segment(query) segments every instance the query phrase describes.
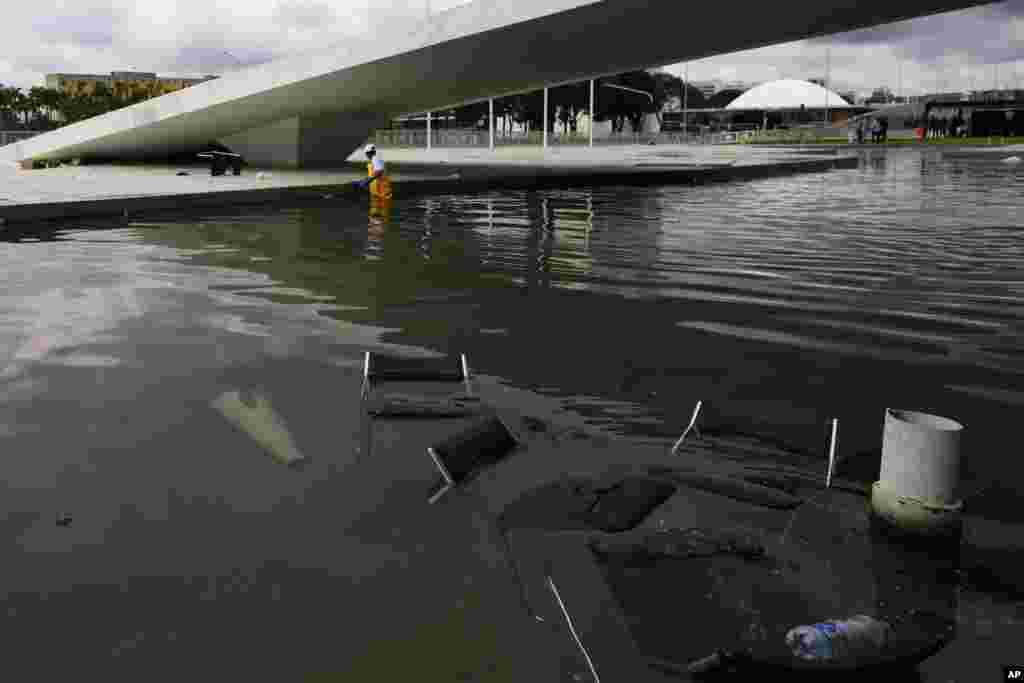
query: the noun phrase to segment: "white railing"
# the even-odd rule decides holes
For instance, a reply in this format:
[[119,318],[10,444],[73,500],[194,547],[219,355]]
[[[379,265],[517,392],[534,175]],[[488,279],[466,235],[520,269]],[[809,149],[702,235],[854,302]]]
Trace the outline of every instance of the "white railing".
[[[756,131],[725,131],[694,133],[670,132],[654,133],[621,133],[594,139],[594,146],[608,146],[650,144],[733,144],[755,138]],[[485,148],[489,146],[489,131],[463,130],[433,130],[431,134],[431,146],[440,148],[449,147],[478,147]],[[376,130],[373,140],[380,147],[413,147],[426,148],[426,130],[406,129]],[[519,132],[506,135],[495,133],[494,141],[496,146],[525,145],[542,145],[542,131],[531,131],[527,133]],[[548,132],[548,145],[553,147],[564,146],[586,146],[590,142],[587,133],[565,134]]]

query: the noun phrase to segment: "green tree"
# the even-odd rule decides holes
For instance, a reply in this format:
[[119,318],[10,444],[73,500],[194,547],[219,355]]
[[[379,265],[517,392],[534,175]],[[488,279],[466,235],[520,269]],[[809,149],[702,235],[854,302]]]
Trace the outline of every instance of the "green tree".
[[59,90],[50,88],[41,88],[38,95],[38,99],[45,114],[46,124],[48,129],[53,129],[58,125],[57,120],[57,115],[60,110],[62,99],[62,94]]
[[709,107],[719,109],[724,108],[744,92],[736,89],[724,89],[714,94],[708,101]]
[[19,128],[24,129],[32,106],[27,95],[22,92],[20,88],[14,88],[12,103],[12,108],[15,114],[18,129]]
[[14,100],[16,88],[0,86],[0,128],[7,129],[13,128],[15,124]]
[[484,101],[461,106],[455,109],[456,122],[456,126],[462,128],[474,128],[487,127],[486,121],[489,109],[489,103]]
[[57,91],[45,87],[33,86],[29,91],[27,98],[30,109],[31,118],[29,124],[34,130],[48,130],[54,127],[52,114],[55,108]]
[[136,104],[143,101],[150,99],[151,93],[143,86],[137,83],[132,85],[127,100],[128,105]]

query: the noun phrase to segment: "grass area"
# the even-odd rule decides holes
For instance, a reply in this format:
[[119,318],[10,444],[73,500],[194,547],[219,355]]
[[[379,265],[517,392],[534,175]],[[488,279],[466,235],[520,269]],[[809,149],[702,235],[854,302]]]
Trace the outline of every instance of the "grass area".
[[[975,137],[959,138],[951,137],[928,139],[922,142],[915,138],[904,138],[890,139],[881,144],[891,146],[926,145],[947,145],[994,146],[1024,144],[1024,136],[1013,136],[1005,137],[996,136],[992,137]],[[844,137],[827,137],[823,138],[783,139],[770,139],[752,140],[747,144],[821,144],[844,145],[849,144],[848,139]],[[875,144],[866,139],[864,144]]]

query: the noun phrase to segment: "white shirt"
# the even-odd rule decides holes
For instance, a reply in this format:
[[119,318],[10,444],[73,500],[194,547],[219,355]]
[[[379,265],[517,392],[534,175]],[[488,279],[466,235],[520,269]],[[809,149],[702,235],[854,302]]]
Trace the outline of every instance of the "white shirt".
[[379,154],[375,154],[372,160],[372,165],[374,174],[375,174],[384,170],[384,163]]

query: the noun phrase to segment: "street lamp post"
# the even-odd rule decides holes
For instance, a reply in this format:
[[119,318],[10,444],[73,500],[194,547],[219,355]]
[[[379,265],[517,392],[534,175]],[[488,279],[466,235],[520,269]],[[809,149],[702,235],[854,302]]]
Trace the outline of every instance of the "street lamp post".
[[545,151],[547,148],[548,113],[548,88],[545,86],[543,96],[543,118],[542,141],[542,147]]
[[688,93],[688,62],[684,67],[683,96],[683,140],[685,144],[687,136],[687,115]]
[[830,66],[830,48],[827,48],[826,55],[825,94],[825,125],[827,126],[829,122],[829,92],[828,88],[829,84]]
[[590,95],[589,111],[590,115],[589,128],[589,147],[593,147],[594,117],[594,102],[595,98],[594,83],[594,79],[590,79],[590,90],[589,97]]

